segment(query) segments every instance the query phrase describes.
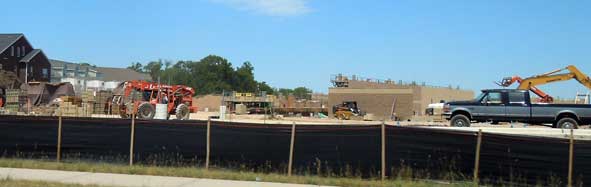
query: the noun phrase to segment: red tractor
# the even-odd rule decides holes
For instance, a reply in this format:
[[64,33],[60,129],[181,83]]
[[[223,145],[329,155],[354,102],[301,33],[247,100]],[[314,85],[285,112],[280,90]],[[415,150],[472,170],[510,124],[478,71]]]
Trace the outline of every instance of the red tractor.
[[138,119],[153,119],[156,113],[156,104],[167,104],[167,120],[171,114],[176,115],[176,119],[184,120],[189,119],[190,113],[194,112],[198,109],[192,105],[192,97],[195,93],[193,88],[182,85],[166,85],[155,83],[134,80],[121,83],[114,91],[110,105],[118,106],[119,113],[122,118],[130,118],[131,114],[135,112]]

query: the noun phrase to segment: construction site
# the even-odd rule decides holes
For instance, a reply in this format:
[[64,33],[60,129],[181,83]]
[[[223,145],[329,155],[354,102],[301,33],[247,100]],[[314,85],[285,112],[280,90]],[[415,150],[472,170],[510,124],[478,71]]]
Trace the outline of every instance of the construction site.
[[[454,163],[457,173],[465,175],[481,170],[482,177],[493,183],[516,184],[497,178],[514,169],[524,175],[519,182],[529,184],[540,182],[540,178],[555,174],[561,179],[572,180],[573,162],[578,162],[574,170],[582,182],[590,183],[589,170],[584,169],[591,164],[588,159],[591,142],[591,131],[587,130],[591,121],[590,92],[577,93],[575,97],[567,99],[556,99],[538,86],[570,80],[575,80],[591,91],[591,79],[574,65],[545,73],[502,78],[496,89],[483,88],[482,94],[462,88],[461,85],[435,86],[414,81],[368,78],[352,75],[337,74],[326,80],[328,93],[307,92],[303,95],[261,92],[241,92],[233,90],[224,90],[220,93],[197,95],[198,88],[152,80],[144,73],[114,68],[98,68],[91,66],[47,59],[41,50],[24,47],[21,54],[15,55],[10,52],[15,44],[26,42],[23,35],[0,35],[0,44],[4,44],[1,72],[0,105],[1,151],[9,157],[21,154],[44,158],[105,159],[109,162],[121,162],[122,158],[130,163],[185,164],[204,164],[208,169],[211,159],[218,168],[235,168],[234,162],[261,172],[283,172],[303,174],[312,166],[319,168],[311,174],[323,175],[341,172],[355,162],[360,177],[367,178],[378,172],[384,178],[397,175],[393,168],[403,167],[405,160],[418,169],[430,170],[434,178],[443,178],[449,164]],[[559,147],[570,145],[570,149],[558,148],[548,151],[544,145],[524,146],[513,140],[542,142]],[[290,159],[272,156],[277,150],[290,151]],[[570,163],[571,173],[567,176],[562,173],[562,162]],[[553,172],[540,174],[539,169],[548,169],[538,162],[547,162]],[[330,170],[320,168],[318,162],[325,162]],[[516,158],[525,159],[520,162],[510,163],[503,159],[520,160]],[[481,140],[483,145],[484,158],[480,158]],[[195,143],[189,140],[196,137],[204,139]],[[431,161],[431,156],[441,157],[438,161]],[[510,155],[506,150],[519,150]],[[23,139],[19,138],[26,131],[28,135]],[[62,143],[62,132],[67,139]],[[543,152],[553,155],[539,156]],[[209,146],[215,147],[212,154]],[[260,165],[269,165],[262,170]]]

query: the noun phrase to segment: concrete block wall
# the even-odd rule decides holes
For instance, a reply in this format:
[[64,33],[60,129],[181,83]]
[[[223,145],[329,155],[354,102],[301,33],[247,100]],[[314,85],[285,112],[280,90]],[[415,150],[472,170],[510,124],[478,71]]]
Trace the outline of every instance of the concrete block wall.
[[362,89],[340,88],[329,88],[329,99],[328,103],[329,111],[329,116],[333,118],[332,106],[339,104],[345,101],[356,101],[361,110],[365,112],[374,114],[377,120],[381,120],[384,119],[389,120],[391,113],[393,104],[396,99],[394,112],[401,120],[411,119],[413,112],[413,96],[412,89]]

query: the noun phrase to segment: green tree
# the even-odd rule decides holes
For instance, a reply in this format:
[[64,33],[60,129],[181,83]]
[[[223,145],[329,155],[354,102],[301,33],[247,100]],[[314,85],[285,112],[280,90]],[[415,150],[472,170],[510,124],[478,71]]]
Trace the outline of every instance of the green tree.
[[126,68],[129,69],[133,70],[137,72],[144,72],[142,71],[143,69],[143,65],[141,63],[137,62],[133,63],[129,66]]
[[[267,91],[267,94],[274,94],[274,89],[265,82],[259,82],[255,80],[254,67],[250,62],[244,62],[241,66],[234,68],[228,60],[220,56],[214,55],[209,55],[198,61],[179,61],[175,63],[168,61],[162,62],[162,60],[152,61],[144,66],[139,63],[133,63],[127,68],[142,72],[149,73],[153,81],[157,81],[159,76],[162,83],[186,85],[194,88],[198,94],[203,94],[220,93],[224,91],[253,92]],[[289,92],[294,93],[293,90]]]
[[257,88],[258,88],[257,92],[264,92],[262,91],[267,92],[265,93],[271,95],[275,94],[275,92],[273,88],[266,83],[267,82],[261,81],[263,82],[257,82]]
[[294,91],[292,90],[294,89],[280,88],[279,87],[275,93],[279,95],[279,94],[286,97],[287,96],[292,95]]
[[153,81],[157,81],[160,76],[161,76],[162,68],[163,65],[162,60],[157,60],[159,61],[154,61],[150,62],[146,65],[143,67],[144,71],[144,72],[149,73]]
[[254,68],[251,63],[247,61],[248,62],[244,62],[242,66],[236,69],[235,78],[234,84],[233,87],[235,91],[244,92],[253,92],[257,91],[257,82],[254,78]]
[[298,99],[311,99],[312,90],[309,89],[305,87],[298,87],[293,90],[293,95]]

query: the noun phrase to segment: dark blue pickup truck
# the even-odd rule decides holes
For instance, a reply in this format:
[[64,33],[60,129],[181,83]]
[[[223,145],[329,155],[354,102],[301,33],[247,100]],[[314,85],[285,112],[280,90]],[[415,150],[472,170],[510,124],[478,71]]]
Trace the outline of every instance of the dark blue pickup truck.
[[490,89],[488,90],[483,90],[481,95],[470,101],[463,101],[449,102],[445,104],[443,109],[445,118],[450,120],[451,126],[462,127],[469,127],[472,122],[491,122],[494,124],[500,122],[518,122],[534,124],[553,124],[553,128],[577,128],[581,125],[591,124],[591,105],[585,104],[543,104],[545,103],[536,104],[532,103],[529,91],[525,90],[505,89]]

